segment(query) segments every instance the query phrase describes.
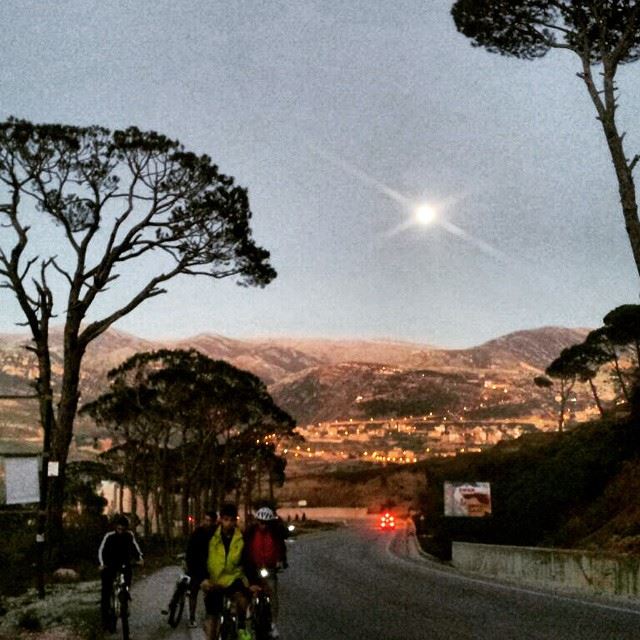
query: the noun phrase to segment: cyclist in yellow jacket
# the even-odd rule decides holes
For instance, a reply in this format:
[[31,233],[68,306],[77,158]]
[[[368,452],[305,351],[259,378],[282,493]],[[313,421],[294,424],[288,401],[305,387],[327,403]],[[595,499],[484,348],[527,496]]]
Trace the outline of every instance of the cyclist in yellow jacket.
[[244,543],[242,534],[237,525],[238,517],[236,505],[227,502],[220,508],[220,523],[210,541],[207,563],[208,577],[202,582],[201,587],[205,595],[204,599],[206,612],[205,630],[208,640],[215,640],[218,631],[219,617],[222,610],[224,595],[229,596],[235,601],[240,629],[244,627],[246,610],[249,596],[248,583],[242,565],[242,560]]

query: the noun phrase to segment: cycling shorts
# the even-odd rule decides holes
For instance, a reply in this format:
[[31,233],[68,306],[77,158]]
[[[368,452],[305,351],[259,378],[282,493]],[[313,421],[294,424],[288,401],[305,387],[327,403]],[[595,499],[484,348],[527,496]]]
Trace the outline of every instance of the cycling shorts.
[[222,612],[223,600],[224,596],[232,596],[237,593],[241,593],[248,597],[250,593],[248,589],[244,584],[242,580],[238,579],[229,586],[223,589],[214,589],[205,593],[204,597],[205,609],[208,616],[217,616]]

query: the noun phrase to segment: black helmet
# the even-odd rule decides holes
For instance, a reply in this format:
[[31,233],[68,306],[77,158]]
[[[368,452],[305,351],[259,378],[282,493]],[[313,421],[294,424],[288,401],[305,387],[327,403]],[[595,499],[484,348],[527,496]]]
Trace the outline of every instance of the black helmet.
[[223,517],[227,516],[228,517],[237,518],[238,512],[236,505],[233,503],[228,502],[223,504],[220,509],[220,516]]

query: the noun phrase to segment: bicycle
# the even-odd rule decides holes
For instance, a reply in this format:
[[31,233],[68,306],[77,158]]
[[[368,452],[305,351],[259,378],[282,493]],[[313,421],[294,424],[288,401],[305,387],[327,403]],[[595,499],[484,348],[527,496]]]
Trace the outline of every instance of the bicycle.
[[117,629],[118,618],[121,620],[121,628],[123,640],[129,640],[129,603],[131,598],[126,579],[126,567],[124,564],[116,573],[111,590],[109,618],[109,631],[114,634]]
[[161,612],[168,616],[167,623],[173,628],[177,627],[182,617],[185,605],[185,601],[190,589],[191,578],[183,570],[177,579],[174,591],[167,608]]
[[217,633],[216,640],[236,640],[238,636],[239,626],[235,603],[232,597],[225,595],[223,598],[222,610],[219,617],[218,631]]
[[[251,627],[255,640],[270,640],[272,631],[272,613],[271,596],[269,590],[262,587],[254,590],[250,604],[250,613]],[[265,583],[271,577],[273,584],[273,588],[278,588],[275,584],[276,574],[263,567],[259,572],[260,576]]]

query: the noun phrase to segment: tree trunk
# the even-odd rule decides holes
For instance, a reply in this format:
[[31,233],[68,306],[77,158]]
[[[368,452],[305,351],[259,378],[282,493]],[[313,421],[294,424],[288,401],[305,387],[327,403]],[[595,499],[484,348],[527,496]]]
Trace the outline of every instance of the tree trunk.
[[189,513],[190,491],[189,484],[185,481],[183,485],[181,496],[181,508],[182,530],[182,535],[186,538],[190,534]]
[[197,522],[201,521],[203,516],[202,495],[200,491],[196,489],[194,492],[193,499],[193,514]]
[[169,479],[166,473],[163,476],[163,480],[161,489],[162,515],[162,524],[165,540],[170,543],[173,533],[171,523],[173,511],[172,494],[169,485]]
[[591,378],[588,379],[588,380],[592,393],[593,396],[601,416],[602,417],[604,417],[604,411],[602,406],[598,395],[597,390]]
[[149,498],[150,498],[148,489],[144,488],[142,494],[143,505],[144,523],[144,534],[145,539],[149,539],[151,535],[152,529],[149,510]]
[[52,439],[52,459],[58,462],[58,476],[52,478],[53,482],[49,494],[48,505],[51,536],[51,543],[55,555],[62,542],[63,520],[64,492],[68,454],[73,434],[74,421],[77,411],[79,396],[80,367],[84,349],[77,344],[77,328],[68,319],[64,339],[64,369],[56,423]]
[[[36,341],[36,352],[38,359],[38,378],[35,385],[39,398],[40,419],[43,432],[42,463],[41,467],[39,511],[37,522],[37,535],[36,562],[38,569],[38,590],[40,599],[45,598],[44,575],[45,551],[48,551],[48,557],[50,561],[54,555],[52,543],[58,537],[54,531],[54,526],[52,522],[49,507],[50,494],[49,487],[49,463],[51,455],[52,439],[55,428],[55,417],[53,407],[53,391],[52,387],[50,354],[47,341],[41,339]],[[45,325],[45,336],[48,331]]]
[[137,493],[136,488],[134,483],[131,483],[129,486],[131,502],[131,522],[133,528],[137,520]]
[[268,478],[269,486],[269,498],[272,503],[274,500],[274,481],[273,472],[271,468],[269,468],[269,474]]
[[633,173],[636,158],[630,161],[626,157],[623,144],[623,136],[618,131],[615,119],[616,107],[614,77],[618,67],[605,57],[602,66],[603,91],[598,90],[593,80],[589,58],[582,56],[583,72],[582,76],[598,114],[610,153],[617,179],[620,198],[626,230],[637,269],[640,276],[640,226]]
[[563,378],[560,381],[560,405],[558,423],[558,432],[564,432],[566,406],[569,396],[575,382],[575,379],[571,380]]
[[256,461],[256,465],[257,469],[256,471],[255,486],[255,491],[257,496],[260,497],[262,496],[262,467],[261,462],[259,456]]
[[622,394],[625,400],[628,402],[630,398],[629,393],[624,380],[622,371],[621,371],[617,354],[614,357],[614,366],[616,374],[616,378],[619,383]]

